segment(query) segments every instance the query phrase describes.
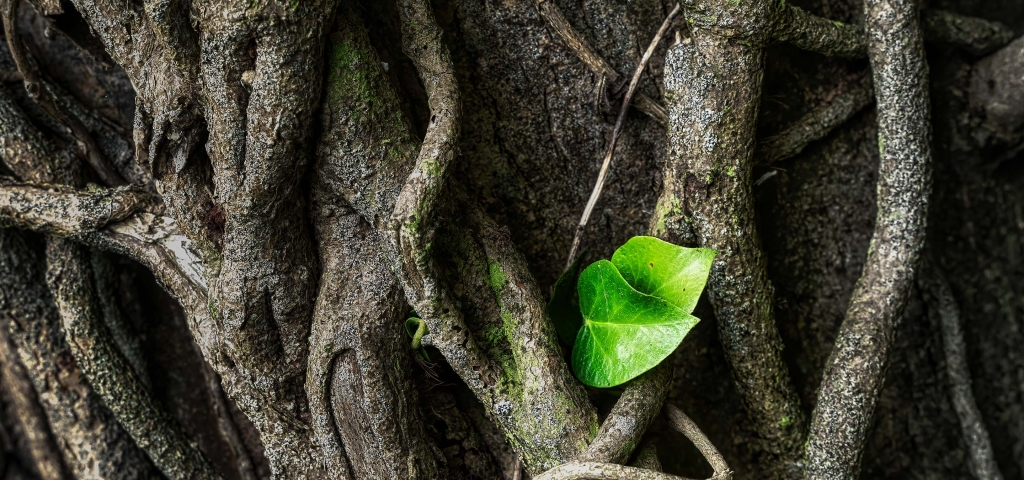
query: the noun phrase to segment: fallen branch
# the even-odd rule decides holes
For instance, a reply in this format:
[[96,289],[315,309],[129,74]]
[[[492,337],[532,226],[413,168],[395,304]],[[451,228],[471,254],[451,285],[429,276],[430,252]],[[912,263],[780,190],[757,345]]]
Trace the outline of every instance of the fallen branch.
[[985,423],[972,391],[970,371],[968,367],[966,346],[961,328],[960,311],[946,278],[933,262],[925,261],[922,266],[922,271],[917,278],[917,283],[924,294],[928,305],[928,315],[941,329],[943,340],[943,349],[946,360],[946,369],[950,382],[950,396],[960,424],[964,442],[967,446],[971,471],[978,480],[1002,480],[1003,477],[995,460],[995,456]]
[[805,462],[808,479],[852,479],[858,476],[863,447],[882,385],[895,329],[909,295],[925,235],[925,223],[931,179],[930,120],[928,93],[928,71],[915,1],[866,0],[865,15],[878,109],[880,163],[877,199],[878,209],[875,228],[862,274],[856,286],[825,371],[812,421]]

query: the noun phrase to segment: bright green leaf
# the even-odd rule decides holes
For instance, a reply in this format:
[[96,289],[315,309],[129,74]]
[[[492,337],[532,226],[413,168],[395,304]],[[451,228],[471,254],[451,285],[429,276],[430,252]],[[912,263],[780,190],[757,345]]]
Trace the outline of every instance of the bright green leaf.
[[632,238],[615,252],[612,258],[612,262],[626,281],[634,288],[640,292],[660,298],[678,307],[688,313],[692,313],[705,286],[713,260],[717,252],[711,249],[681,247],[649,236],[638,236]]
[[576,336],[583,323],[583,318],[580,312],[579,303],[576,295],[575,288],[580,268],[580,255],[572,264],[569,269],[560,276],[553,287],[551,300],[547,304],[547,311],[555,325],[556,331],[560,339],[571,347],[574,343]]
[[604,388],[621,384],[654,367],[672,353],[689,331],[699,320],[680,308],[661,298],[641,293],[629,285],[612,262],[601,259],[584,270],[579,279],[579,297],[584,324],[578,333],[572,355],[572,365],[577,376],[584,384]]

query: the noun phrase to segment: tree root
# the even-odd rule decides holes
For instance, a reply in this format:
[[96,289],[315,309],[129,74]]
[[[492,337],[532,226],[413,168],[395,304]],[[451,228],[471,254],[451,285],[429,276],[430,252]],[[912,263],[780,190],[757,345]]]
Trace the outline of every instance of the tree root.
[[139,446],[146,452],[157,467],[170,479],[217,479],[222,478],[151,397],[119,350],[99,317],[87,254],[83,247],[62,239],[50,239],[47,249],[47,281],[54,296],[72,352],[93,387]]
[[972,472],[978,480],[1002,480],[1002,475],[996,462],[989,435],[983,419],[972,392],[970,371],[968,367],[966,347],[961,329],[959,308],[947,280],[937,266],[927,260],[923,262],[921,274],[917,276],[917,282],[927,301],[929,317],[940,326],[943,339],[943,349],[946,360],[946,369],[950,382],[950,396],[962,429],[962,437],[969,453],[969,463]]
[[570,462],[558,466],[534,477],[534,480],[693,480],[684,477],[632,467],[608,463],[584,462]]
[[66,187],[54,185],[25,183],[6,177],[0,177],[0,216],[18,227],[63,237],[98,230],[113,223],[117,223],[139,212],[157,205],[153,198],[133,187],[123,187],[116,189],[100,189],[92,191],[79,191]]
[[665,361],[628,384],[622,395],[604,420],[596,436],[590,443],[586,450],[577,457],[574,461],[624,464],[633,453],[633,448],[640,443],[641,438],[658,414],[671,386],[672,366],[669,361]]
[[[11,425],[12,435],[22,440],[15,450],[24,461],[26,469],[40,480],[62,480],[71,478],[52,435],[49,424],[32,384],[11,340],[5,324],[0,324],[0,399],[5,407],[3,413],[8,417],[4,423]],[[3,478],[3,467],[0,465],[0,478]]]
[[[615,84],[622,78],[607,61],[597,53],[585,38],[571,26],[561,10],[553,0],[534,0],[534,5],[548,24],[569,48],[573,50],[584,64],[596,75],[601,77],[609,84]],[[668,111],[656,100],[641,93],[637,95],[635,104],[636,108],[650,116],[662,124],[668,124]]]
[[694,422],[679,409],[673,405],[670,404],[666,406],[666,413],[673,428],[682,433],[695,445],[712,467],[715,473],[711,480],[730,480],[732,477],[732,472],[724,458]]
[[[706,13],[686,12],[695,27],[693,38],[671,47],[666,58],[665,86],[670,112],[669,146],[664,172],[664,185],[652,224],[653,232],[672,242],[683,240],[691,227],[699,245],[719,251],[708,280],[708,293],[715,311],[720,338],[753,427],[775,465],[769,468],[780,471],[797,459],[803,441],[804,415],[781,354],[783,345],[775,324],[773,305],[774,290],[769,280],[754,217],[752,183],[754,130],[760,99],[763,49],[755,43],[741,42],[719,35],[719,27],[702,25],[714,19]],[[753,41],[766,28],[770,13],[759,10],[765,5],[734,6],[735,29],[743,30]]]
[[306,389],[315,436],[333,478],[441,478],[447,476],[442,456],[426,433],[412,378],[413,369],[405,333],[401,326],[407,312],[398,283],[382,256],[377,230],[391,212],[402,180],[407,176],[416,152],[415,143],[404,127],[397,100],[360,20],[348,6],[341,6],[330,38],[326,93],[330,100],[323,113],[324,131],[319,144],[314,169],[312,215],[323,270],[311,330]]
[[21,0],[4,0],[1,6],[4,29],[10,51],[23,78],[26,89],[43,110],[69,131],[78,144],[79,153],[88,163],[107,186],[120,186],[126,184],[125,180],[103,155],[99,146],[80,119],[72,115],[68,115],[60,108],[53,93],[41,79],[20,38],[20,32],[16,21]]
[[[398,197],[390,222],[389,249],[408,302],[427,323],[430,340],[482,403],[531,471],[541,471],[568,460],[586,446],[587,426],[597,417],[559,355],[553,327],[545,316],[544,303],[522,257],[515,253],[507,239],[496,237],[481,213],[471,213],[485,252],[462,232],[451,237],[457,246],[483,263],[470,263],[457,274],[461,285],[491,285],[492,294],[471,295],[469,301],[479,303],[489,313],[480,318],[485,325],[501,321],[503,334],[492,336],[471,329],[466,314],[457,306],[456,296],[442,280],[439,264],[432,251],[441,203],[439,199],[455,158],[462,111],[453,67],[428,3],[423,0],[405,0],[399,6],[403,27],[403,47],[413,62],[426,89],[431,118],[417,161]],[[484,348],[510,349],[511,356],[490,356]],[[499,310],[492,308],[495,299]]]
[[[74,358],[93,387],[131,436],[164,474],[171,478],[190,478],[213,479],[221,477],[188,441],[166,413],[157,405],[114,341],[100,317],[88,254],[84,248],[64,238],[50,238],[47,242],[47,279]],[[151,202],[130,187],[78,194],[68,187],[31,185],[9,180],[3,180],[4,200],[0,212],[17,224],[63,236],[95,230],[125,218]],[[74,172],[55,162],[53,155],[20,159],[16,152],[5,154],[5,162],[46,181],[64,180],[73,184],[81,183]],[[28,152],[52,152],[54,148],[27,127],[27,122],[18,119],[18,111],[5,107],[1,113],[13,120],[4,122],[0,126],[22,128],[16,132],[29,145]],[[31,167],[32,162],[42,162],[39,167]]]
[[318,223],[317,232],[322,254],[324,276],[314,314],[306,388],[314,432],[333,478],[441,478],[446,476],[441,454],[427,437],[411,374],[413,369],[407,338],[401,324],[407,312],[399,287],[382,256],[376,234],[358,214],[334,206],[334,215]]
[[806,456],[807,479],[851,479],[857,477],[864,443],[882,384],[895,329],[910,292],[925,234],[925,225],[931,177],[928,71],[915,1],[895,2],[869,0],[864,4],[878,110],[880,161],[876,224],[864,270],[858,282],[826,368],[812,422]]
[[59,314],[49,300],[50,296],[44,283],[44,261],[17,231],[0,230],[0,288],[3,293],[0,320],[17,347],[18,354],[33,385],[69,471],[76,478],[100,478],[116,480],[138,480],[156,478],[159,474],[89,385],[71,353],[62,330]]
[[[461,304],[469,331],[499,369],[500,376],[484,386],[487,397],[475,392],[509,443],[520,454],[526,470],[536,473],[573,458],[586,448],[590,434],[598,428],[596,412],[561,357],[554,327],[546,313],[545,303],[524,259],[515,249],[507,230],[500,228],[475,205],[460,195],[459,210],[469,222],[469,227],[445,223],[437,255],[451,259],[441,273],[447,285],[458,285],[455,298]],[[537,438],[548,438],[552,440],[538,443]],[[434,331],[431,326],[429,337],[433,340]]]
[[[787,4],[779,11],[772,36],[774,40],[790,43],[799,48],[830,56],[862,58],[868,54],[868,40],[862,26],[836,22],[810,14],[791,4]],[[926,9],[920,11],[924,41],[949,44],[965,50],[974,55],[983,55],[1008,43],[1013,37],[1013,31],[1001,24],[975,17],[969,17],[942,10]]]
[[782,132],[776,135],[763,140],[758,145],[755,159],[758,163],[771,165],[798,155],[808,145],[827,136],[830,132],[844,124],[874,101],[874,93],[870,75],[865,75],[860,79],[840,86],[837,93],[825,104],[815,108],[803,116]]
[[[578,460],[555,467],[534,478],[536,480],[690,480],[683,477],[662,473],[657,470],[660,465],[655,456],[653,460],[647,460],[643,463],[657,468],[641,468],[601,462]],[[715,475],[708,480],[731,480],[733,473],[722,456],[694,422],[675,406],[667,404],[665,411],[673,428],[686,436],[698,449],[713,468]]]

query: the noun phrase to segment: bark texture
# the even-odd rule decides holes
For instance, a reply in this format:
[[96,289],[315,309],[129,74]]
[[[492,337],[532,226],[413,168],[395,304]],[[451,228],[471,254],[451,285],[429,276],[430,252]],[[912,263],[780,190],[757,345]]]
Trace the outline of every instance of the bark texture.
[[[606,257],[634,234],[719,249],[698,324],[670,360],[619,390],[586,389],[573,377],[544,304],[562,269],[633,72],[674,2],[662,0],[397,0],[388,2],[8,0],[1,2],[7,46],[0,57],[0,350],[0,478],[505,478],[856,478],[1017,478],[1024,470],[1024,357],[1019,352],[1024,293],[1023,101],[1024,8],[1015,0],[936,0],[923,4],[851,0],[750,1],[688,0],[649,60],[613,150],[606,183],[582,236],[583,263]],[[942,300],[913,288],[915,255],[923,243],[950,285]],[[963,343],[951,357],[943,331],[928,315],[950,316],[950,297],[959,305]],[[934,153],[934,188],[925,208],[927,149]],[[976,441],[986,429],[991,449]]]

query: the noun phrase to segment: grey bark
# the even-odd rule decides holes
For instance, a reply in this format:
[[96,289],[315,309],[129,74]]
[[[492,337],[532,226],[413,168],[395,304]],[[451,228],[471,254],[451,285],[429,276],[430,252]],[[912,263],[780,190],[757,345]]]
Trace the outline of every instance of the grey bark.
[[824,374],[812,420],[806,454],[808,478],[857,478],[863,447],[885,375],[896,327],[910,294],[925,236],[925,226],[931,183],[931,118],[928,91],[928,72],[916,3],[912,1],[888,3],[869,1],[865,5],[869,51],[878,105],[878,147],[880,156],[876,222],[864,269],[858,282]]
[[[866,69],[860,2],[839,0],[797,2],[749,24],[719,14],[727,2],[691,2],[685,6],[697,27],[678,26],[690,49],[726,52],[690,78],[717,78],[713,66],[746,65],[751,75],[713,88],[743,95],[726,115],[741,122],[709,129],[722,135],[721,157],[665,148],[681,138],[666,131],[664,107],[698,99],[666,96],[680,64],[657,48],[619,140],[607,186],[582,239],[588,260],[607,256],[630,236],[650,232],[681,243],[734,240],[750,248],[726,259],[757,275],[721,274],[697,312],[703,320],[672,359],[671,382],[633,385],[622,394],[584,390],[572,379],[543,308],[545,290],[559,274],[583,203],[591,190],[624,81],[672,4],[658,0],[573,2],[368,2],[340,7],[270,0],[245,4],[162,1],[132,3],[80,0],[69,6],[43,0],[20,6],[17,22],[26,57],[55,101],[82,123],[70,128],[27,93],[12,60],[2,77],[24,125],[34,125],[56,144],[46,156],[31,153],[23,134],[4,137],[4,155],[17,179],[0,186],[0,214],[14,226],[63,234],[70,240],[139,261],[183,308],[189,334],[216,375],[182,364],[211,392],[220,376],[227,401],[167,397],[167,348],[127,310],[168,312],[169,307],[124,293],[124,264],[89,255],[105,344],[128,359],[119,371],[139,374],[139,391],[150,391],[227,478],[343,478],[509,478],[518,456],[533,475],[588,452],[626,463],[635,444],[653,442],[668,475],[713,476],[697,450],[652,417],[664,393],[694,418],[740,478],[800,472],[801,429],[769,441],[818,403],[817,387],[875,228],[877,152],[875,116],[860,89],[846,95]],[[936,205],[928,240],[959,293],[979,409],[990,421],[993,456],[1009,478],[1024,467],[1018,345],[1021,216],[1019,188],[1018,46],[978,59],[1007,40],[1008,30],[966,15],[1002,21],[1020,33],[1024,14],[1014,2],[995,1],[988,11],[954,0],[929,4],[922,27],[929,46],[937,152]],[[863,429],[865,478],[962,477],[969,472],[955,452],[967,450],[947,390],[939,332],[928,325],[919,296],[911,292],[873,415],[875,427]],[[14,169],[23,156],[77,166],[88,181],[104,183],[86,161],[97,150],[132,187],[69,189]],[[728,188],[699,203],[695,192],[660,190],[688,173],[677,169],[681,156],[722,168],[711,184]],[[737,279],[755,286],[760,337],[731,336],[728,304],[745,305],[727,286]],[[427,323],[428,363],[413,350],[401,324],[409,313],[407,301]],[[450,312],[424,301],[418,272],[426,272]],[[396,219],[411,249],[394,249],[392,213],[400,197],[409,207]],[[755,164],[769,150],[789,157],[756,187],[767,167]],[[751,346],[768,353],[768,371],[744,367]],[[7,475],[23,475],[27,462],[15,451]],[[778,42],[855,59],[839,60],[799,52]],[[194,400],[219,413],[188,412]],[[54,439],[76,436],[81,430],[56,430]],[[71,218],[58,210],[69,204],[81,213]],[[621,466],[587,466],[621,473]]]

